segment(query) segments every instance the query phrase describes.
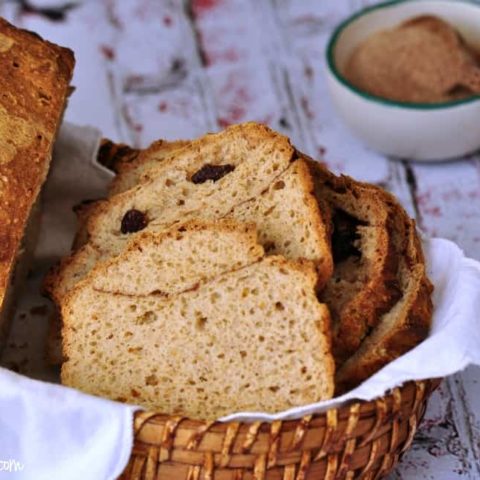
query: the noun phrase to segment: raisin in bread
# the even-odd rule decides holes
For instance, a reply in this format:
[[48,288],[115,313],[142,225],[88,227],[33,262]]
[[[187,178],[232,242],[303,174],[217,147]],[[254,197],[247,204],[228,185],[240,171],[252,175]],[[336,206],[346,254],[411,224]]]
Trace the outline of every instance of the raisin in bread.
[[[276,256],[267,257],[243,267],[228,271],[206,281],[201,281],[192,288],[169,288],[171,278],[161,268],[148,282],[148,289],[140,288],[141,294],[131,294],[131,285],[143,285],[146,260],[142,260],[143,251],[137,249],[133,256],[120,262],[114,260],[110,267],[94,269],[63,299],[62,308],[65,362],[62,367],[62,383],[89,393],[138,404],[150,409],[172,414],[178,413],[196,418],[214,419],[239,410],[272,412],[332,397],[334,362],[330,350],[329,317],[327,308],[316,299],[315,289],[317,279],[314,265],[304,262],[292,262]],[[210,249],[199,248],[192,265],[208,263],[212,256]],[[131,277],[127,284],[118,272],[119,267],[127,269]],[[184,257],[172,258],[172,271],[183,269],[174,262],[184,263]],[[116,293],[125,289],[130,294]]]
[[46,41],[34,33],[16,28],[0,17],[0,64],[2,72],[0,79],[1,94],[0,99],[0,314],[0,349],[6,337],[11,321],[16,295],[28,270],[29,256],[34,247],[40,209],[38,205],[39,194],[49,170],[53,145],[70,90],[69,83],[73,74],[74,57],[71,51]]
[[[153,142],[148,148],[143,150],[133,148],[125,144],[117,144],[108,139],[102,139],[97,155],[97,162],[116,173],[108,189],[110,196],[126,191],[135,186],[149,169],[171,155],[180,148],[188,144],[186,141],[179,141],[171,142],[160,140]],[[75,250],[88,241],[87,231],[84,227],[87,219],[95,210],[103,200],[100,199],[96,200],[89,200],[75,207],[79,226],[75,240],[73,244],[73,249]]]
[[198,212],[217,218],[227,215],[233,206],[256,197],[269,186],[276,177],[286,170],[293,159],[293,149],[287,139],[259,125],[248,124],[228,129],[218,134],[207,135],[192,143],[188,149],[182,149],[178,155],[168,161],[164,161],[156,168],[154,177],[121,194],[113,196],[107,201],[100,203],[88,220],[86,228],[91,242],[101,249],[115,249],[119,252],[129,235],[148,226],[159,224],[169,226],[181,218],[186,220],[198,216]]

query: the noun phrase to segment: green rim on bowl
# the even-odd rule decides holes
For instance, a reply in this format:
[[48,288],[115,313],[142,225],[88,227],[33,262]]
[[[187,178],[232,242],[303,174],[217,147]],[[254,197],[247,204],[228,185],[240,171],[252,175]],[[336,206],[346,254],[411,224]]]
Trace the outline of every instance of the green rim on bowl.
[[[364,8],[349,17],[338,25],[334,31],[328,43],[326,52],[328,67],[339,82],[353,92],[369,100],[387,105],[401,108],[430,110],[448,108],[459,106],[480,100],[480,95],[476,95],[463,99],[437,103],[424,103],[402,102],[390,100],[370,94],[356,87],[345,79],[338,71],[335,63],[334,52],[337,41],[344,30],[353,22],[359,18],[375,10],[386,8],[404,3],[429,1],[427,0],[390,0]],[[464,3],[475,6],[480,8],[480,4],[475,0],[457,0],[452,3]]]

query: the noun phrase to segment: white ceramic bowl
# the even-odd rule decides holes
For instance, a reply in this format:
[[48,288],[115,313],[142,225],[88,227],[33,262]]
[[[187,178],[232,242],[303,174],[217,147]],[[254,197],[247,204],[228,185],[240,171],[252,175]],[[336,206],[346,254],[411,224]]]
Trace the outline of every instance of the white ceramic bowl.
[[480,52],[480,4],[464,0],[397,0],[380,4],[364,9],[346,20],[334,31],[327,47],[327,79],[331,95],[340,115],[348,126],[371,148],[387,155],[416,160],[441,160],[455,158],[472,152],[480,148],[480,96],[445,103],[429,104],[411,104],[392,101],[373,96],[356,88],[345,79],[342,73],[351,54],[359,43],[374,32],[395,26],[405,20],[419,15],[430,14],[443,18],[457,30],[471,46]]

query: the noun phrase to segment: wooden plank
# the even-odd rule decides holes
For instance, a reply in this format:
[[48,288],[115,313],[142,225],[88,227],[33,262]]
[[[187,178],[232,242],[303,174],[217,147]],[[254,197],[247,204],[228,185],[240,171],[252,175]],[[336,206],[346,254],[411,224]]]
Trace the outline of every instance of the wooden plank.
[[[269,53],[271,33],[268,24],[264,23],[260,13],[261,9],[259,2],[247,1],[224,1],[206,2],[193,0],[191,6],[192,23],[195,30],[201,57],[211,89],[212,97],[216,107],[217,115],[216,121],[219,128],[235,123],[251,120],[262,122],[288,134],[296,141],[301,138],[300,129],[295,128],[296,124],[289,99],[283,87],[284,78]],[[230,20],[235,17],[234,25]]]
[[192,138],[215,128],[213,106],[210,101],[204,73],[200,68],[200,61],[191,24],[182,2],[159,2],[151,0],[143,0],[136,2],[115,0],[107,3],[109,17],[113,26],[114,33],[110,47],[115,54],[111,62],[111,71],[121,104],[120,111],[128,138],[135,145],[143,146],[159,138]]
[[478,161],[472,159],[438,164],[413,164],[412,168],[416,178],[415,195],[420,215],[420,222],[422,226],[430,235],[448,238],[458,243],[469,256],[480,259],[480,171]]
[[70,98],[65,115],[65,119],[81,125],[91,125],[100,129],[105,135],[117,140],[121,139],[121,134],[117,120],[117,109],[112,99],[111,83],[102,47],[106,42],[112,31],[104,13],[104,8],[101,2],[86,2],[75,7],[66,14],[64,20],[52,21],[46,17],[35,13],[23,13],[18,9],[14,15],[11,11],[11,19],[17,25],[35,31],[51,41],[70,48],[75,52],[76,64],[72,84],[77,88]]
[[463,439],[460,435],[454,420],[454,413],[457,409],[448,383],[444,382],[439,389],[431,397],[425,417],[414,439],[411,449],[406,453],[398,467],[388,478],[392,480],[437,479],[453,480],[460,479],[474,479],[471,475],[473,466],[467,461],[468,453]]

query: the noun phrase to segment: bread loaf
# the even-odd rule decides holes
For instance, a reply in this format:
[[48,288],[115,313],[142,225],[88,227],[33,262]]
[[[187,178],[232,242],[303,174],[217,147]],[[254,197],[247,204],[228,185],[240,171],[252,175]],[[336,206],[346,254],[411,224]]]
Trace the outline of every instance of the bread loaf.
[[21,284],[28,269],[28,257],[35,243],[36,218],[40,208],[36,204],[49,168],[53,145],[65,105],[74,64],[74,58],[71,51],[48,42],[33,33],[15,28],[0,17],[0,64],[2,71],[0,78],[0,192],[0,348],[5,339],[9,326],[15,299],[15,291]]
[[156,142],[144,151],[109,145],[103,160],[119,173],[110,197],[79,208],[82,227],[78,239],[82,246],[49,275],[45,287],[62,309],[65,364],[62,368],[62,382],[87,392],[137,404],[166,413],[211,419],[240,410],[276,411],[331,397],[334,388],[339,394],[355,386],[427,337],[432,316],[431,287],[425,272],[425,263],[415,226],[393,196],[378,187],[338,176],[294,149],[284,137],[256,124],[244,124],[185,143]]

